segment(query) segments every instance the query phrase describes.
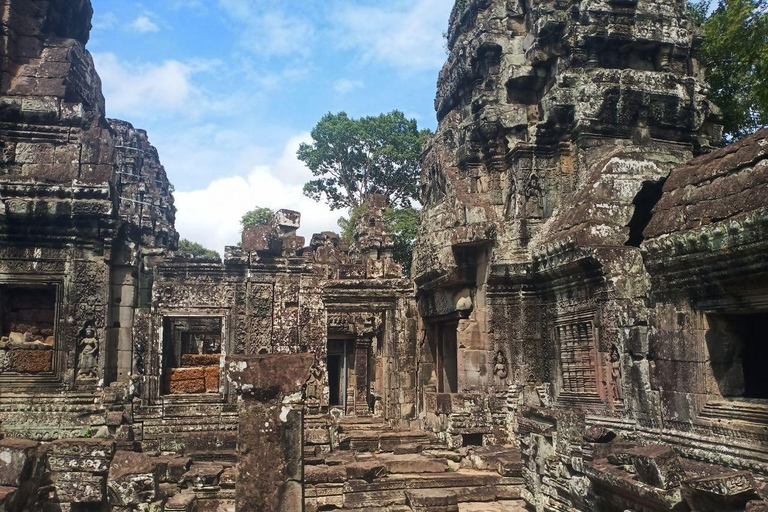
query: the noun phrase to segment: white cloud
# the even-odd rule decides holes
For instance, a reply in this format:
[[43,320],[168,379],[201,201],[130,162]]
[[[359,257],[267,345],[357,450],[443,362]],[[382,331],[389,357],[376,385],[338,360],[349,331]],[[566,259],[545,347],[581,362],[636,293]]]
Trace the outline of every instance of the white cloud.
[[311,179],[311,172],[295,157],[299,144],[310,140],[309,134],[303,134],[289,140],[282,155],[270,163],[255,166],[248,176],[236,176],[214,180],[204,189],[175,193],[177,212],[176,226],[182,237],[195,241],[223,253],[223,248],[228,245],[235,245],[240,239],[239,221],[244,213],[257,206],[275,209],[292,209],[302,213],[302,226],[299,233],[309,241],[313,233],[327,230],[338,231],[336,220],[347,212],[331,212],[325,204],[317,203],[302,194],[303,183]]
[[355,90],[363,87],[364,83],[359,80],[355,80],[347,79],[343,78],[336,81],[333,85],[334,91],[340,94],[347,94]]
[[315,35],[313,26],[309,21],[300,17],[295,13],[288,15],[277,9],[275,4],[245,0],[219,0],[219,5],[232,19],[236,23],[240,25],[240,45],[251,53],[267,57],[307,57],[311,50],[311,45]]
[[379,2],[361,5],[343,4],[333,16],[339,43],[342,47],[358,50],[362,62],[376,62],[383,63],[407,72],[437,70],[442,66],[445,60],[443,33],[447,27],[447,21],[455,0],[397,0],[384,3]]
[[154,22],[146,15],[141,15],[128,24],[128,28],[133,31],[140,33],[156,33],[160,31],[159,26]]
[[92,26],[94,30],[104,30],[111,29],[118,25],[119,21],[117,15],[113,12],[106,12],[102,13],[98,13],[94,14],[92,22]]
[[204,111],[226,107],[211,96],[198,89],[191,80],[194,74],[213,71],[221,65],[218,61],[194,60],[187,62],[168,60],[160,64],[149,63],[135,64],[119,60],[115,54],[107,52],[93,54],[97,70],[102,80],[103,90],[107,104],[107,115],[111,117],[128,115],[132,118],[143,115],[156,116],[163,113],[183,111],[188,115],[198,115]]

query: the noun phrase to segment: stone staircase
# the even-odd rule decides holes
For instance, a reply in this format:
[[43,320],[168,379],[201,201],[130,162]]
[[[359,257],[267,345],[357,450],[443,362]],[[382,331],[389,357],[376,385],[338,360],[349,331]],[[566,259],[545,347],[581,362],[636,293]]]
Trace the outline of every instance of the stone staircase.
[[[522,512],[526,510],[520,495],[523,485],[519,450],[497,446],[467,447],[449,450],[431,433],[419,430],[409,431],[395,431],[379,420],[368,418],[344,418],[332,423],[318,416],[307,418],[306,432],[310,432],[305,448],[305,512],[336,511],[345,512]],[[329,435],[322,435],[325,427]]]

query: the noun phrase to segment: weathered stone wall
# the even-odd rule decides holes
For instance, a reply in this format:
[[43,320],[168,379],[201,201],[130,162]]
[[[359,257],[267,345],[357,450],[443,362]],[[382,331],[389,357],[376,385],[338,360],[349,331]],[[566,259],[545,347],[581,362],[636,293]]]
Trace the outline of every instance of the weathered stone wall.
[[[439,125],[422,158],[423,219],[413,260],[423,333],[419,356],[419,397],[424,423],[452,443],[508,441],[521,446],[528,502],[539,511],[588,510],[743,510],[747,500],[758,499],[765,441],[754,430],[765,422],[760,385],[750,381],[751,364],[735,361],[738,354],[765,356],[746,339],[764,326],[761,211],[765,208],[761,146],[764,135],[682,165],[693,156],[707,152],[720,135],[716,107],[708,103],[695,53],[698,36],[678,2],[540,2],[536,4],[485,0],[456,3],[447,35],[450,54],[439,79],[436,103]],[[727,427],[721,422],[725,409],[738,411]],[[740,491],[713,491],[730,481]],[[737,470],[752,470],[752,477],[733,476]],[[745,263],[738,272],[731,267],[742,258]],[[724,239],[732,232],[739,248]]]

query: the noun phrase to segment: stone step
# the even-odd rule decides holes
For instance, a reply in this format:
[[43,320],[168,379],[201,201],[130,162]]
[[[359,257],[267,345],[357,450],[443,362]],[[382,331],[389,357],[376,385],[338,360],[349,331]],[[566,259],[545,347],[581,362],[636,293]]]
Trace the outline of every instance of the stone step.
[[488,502],[479,502],[461,503],[459,505],[459,512],[528,512],[525,502],[522,500],[498,500],[500,501]]
[[446,459],[420,455],[418,454],[394,454],[392,455],[378,455],[374,457],[378,461],[387,466],[390,474],[407,473],[444,473],[448,471],[449,467]]
[[414,512],[458,512],[458,498],[455,491],[448,489],[418,489],[406,491],[406,503],[412,508]]
[[523,478],[505,478],[494,472],[485,472],[469,470],[460,470],[455,472],[437,473],[405,474],[392,474],[372,482],[367,482],[359,480],[352,480],[344,483],[344,492],[365,492],[369,491],[432,488],[474,487],[492,485],[523,485]]

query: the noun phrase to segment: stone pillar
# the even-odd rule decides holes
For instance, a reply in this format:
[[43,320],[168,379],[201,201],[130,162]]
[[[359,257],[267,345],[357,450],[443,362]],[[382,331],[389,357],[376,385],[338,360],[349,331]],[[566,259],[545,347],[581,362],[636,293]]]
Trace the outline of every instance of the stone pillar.
[[310,354],[291,355],[235,356],[227,358],[227,374],[232,388],[239,394],[238,403],[239,420],[237,445],[239,478],[236,484],[236,512],[301,512],[303,508],[303,389],[310,376],[310,370],[315,357]]
[[371,346],[371,339],[360,338],[356,340],[355,349],[355,415],[360,417],[371,416],[371,411],[368,403],[369,387],[369,367],[368,363]]

